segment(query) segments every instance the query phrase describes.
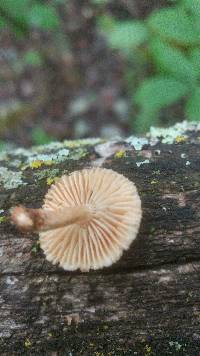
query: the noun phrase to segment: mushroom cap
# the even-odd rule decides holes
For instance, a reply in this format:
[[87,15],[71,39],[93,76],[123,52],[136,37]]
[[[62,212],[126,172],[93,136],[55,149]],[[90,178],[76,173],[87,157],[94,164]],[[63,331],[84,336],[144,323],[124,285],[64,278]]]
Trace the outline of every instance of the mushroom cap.
[[131,243],[136,237],[139,228],[142,215],[141,205],[141,201],[134,183],[123,176],[110,169],[95,168],[93,169],[84,169],[81,171],[76,171],[69,175],[65,175],[50,188],[45,196],[43,208],[53,211],[61,207],[86,206],[92,211],[92,217],[84,224],[76,223],[40,233],[40,241],[41,247],[44,251],[46,258],[54,264],[59,263],[62,268],[66,270],[76,270],[87,271],[90,269],[98,269],[112,264],[118,260],[121,256],[123,251],[128,249]]

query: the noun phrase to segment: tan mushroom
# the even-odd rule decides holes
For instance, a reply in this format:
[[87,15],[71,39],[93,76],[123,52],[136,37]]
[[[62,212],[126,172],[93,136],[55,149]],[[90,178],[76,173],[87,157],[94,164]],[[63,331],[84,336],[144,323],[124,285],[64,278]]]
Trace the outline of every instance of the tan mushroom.
[[13,208],[11,214],[13,222],[23,231],[38,231],[40,238],[40,244],[48,260],[54,264],[57,263],[66,270],[75,270],[79,268],[82,272],[91,269],[98,269],[112,264],[118,260],[122,254],[123,250],[127,250],[131,243],[136,237],[140,224],[142,214],[141,211],[141,202],[135,184],[123,176],[109,169],[95,168],[97,169],[85,169],[81,171],[76,171],[69,175],[65,175],[50,188],[45,197],[42,209],[30,209],[22,207],[17,207]]

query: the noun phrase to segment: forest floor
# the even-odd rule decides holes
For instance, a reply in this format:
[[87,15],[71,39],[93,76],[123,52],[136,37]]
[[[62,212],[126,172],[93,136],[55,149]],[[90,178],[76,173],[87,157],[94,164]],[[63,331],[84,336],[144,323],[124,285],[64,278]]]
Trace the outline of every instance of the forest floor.
[[[125,136],[131,133],[130,116],[130,103],[124,78],[126,66],[125,59],[118,53],[111,50],[108,46],[104,37],[97,29],[97,19],[103,14],[97,8],[91,5],[91,1],[76,0],[69,5],[61,14],[64,25],[61,33],[42,33],[35,30],[28,33],[22,38],[17,37],[15,33],[8,29],[1,31],[0,46],[0,142],[8,142],[27,147],[33,144],[45,143],[51,139],[68,139],[99,136],[107,138],[118,136]],[[154,8],[162,5],[167,1],[153,1],[150,7],[147,0],[137,1],[130,7],[129,2],[121,1],[117,4],[110,1],[109,6],[104,8],[104,13],[110,13],[119,18],[143,18]]]

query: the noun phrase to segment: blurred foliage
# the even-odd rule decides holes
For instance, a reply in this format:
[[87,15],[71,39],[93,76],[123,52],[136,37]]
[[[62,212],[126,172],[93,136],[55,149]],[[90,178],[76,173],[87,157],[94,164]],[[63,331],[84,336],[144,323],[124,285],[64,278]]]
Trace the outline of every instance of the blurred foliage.
[[6,148],[6,143],[4,141],[0,140],[0,152],[4,151]]
[[131,20],[128,21],[118,20],[110,16],[101,16],[99,20],[99,27],[106,34],[108,42],[112,48],[120,51],[128,61],[127,76],[129,89],[133,101],[133,105],[139,106],[139,111],[136,121],[133,122],[134,129],[138,132],[142,132],[148,130],[151,124],[161,124],[161,110],[183,99],[185,104],[185,117],[189,120],[196,120],[200,121],[200,0],[176,0],[169,7],[154,11],[147,19],[141,21]]
[[32,131],[32,140],[34,145],[40,145],[47,144],[55,140],[56,139],[46,133],[41,127],[35,127]]
[[36,0],[5,0],[0,2],[0,28],[7,26],[13,30],[14,30],[15,34],[21,36],[25,35],[29,32],[31,28],[38,28],[42,30],[55,30],[58,28],[60,20],[56,10],[55,6],[48,3],[40,2]]
[[33,50],[28,50],[25,54],[23,58],[23,62],[28,65],[35,67],[37,67],[43,64],[43,60],[41,55],[39,51]]
[[109,0],[91,0],[91,3],[95,5],[101,5],[99,6],[105,5],[109,3]]
[[[65,36],[61,29],[61,20],[58,9],[59,9],[59,5],[66,4],[68,0],[52,0],[48,1],[32,0],[5,0],[0,2],[0,31],[5,30],[12,32],[17,40],[28,41],[27,50],[23,55],[18,58],[14,58],[12,65],[13,75],[21,74],[25,67],[34,67],[36,68],[46,64],[46,54],[45,50],[41,45],[42,41],[38,47],[38,43],[34,39],[33,33],[37,34],[36,38],[39,38],[38,34],[46,36],[48,32],[59,46]],[[7,130],[22,118],[24,118],[24,112],[21,110],[29,105],[24,105],[18,109],[18,106],[13,108],[9,99],[8,104],[8,109],[1,106],[0,115],[0,134],[6,130]],[[31,133],[31,137],[33,144],[40,145],[48,143],[56,139],[46,133],[43,128],[38,126],[33,129]],[[3,150],[6,146],[5,142],[0,140],[0,150]],[[65,51],[66,49],[66,40],[65,42]],[[59,36],[61,33],[61,40]],[[29,112],[27,114],[28,117]]]
[[[179,102],[184,103],[185,118],[189,120],[200,120],[200,0],[167,0],[170,6],[154,11],[144,20],[135,20],[128,16],[128,20],[117,19],[108,11],[110,0],[89,0],[88,5],[94,9],[94,15],[97,19],[98,28],[105,34],[111,48],[119,52],[127,61],[125,77],[129,94],[131,98],[133,110],[137,109],[136,119],[132,120],[132,126],[135,131],[140,132],[148,130],[151,125],[163,124],[163,110]],[[51,0],[47,1],[37,0],[2,0],[0,4],[0,30],[7,28],[20,38],[31,39],[32,31],[36,31],[53,34],[54,42],[66,51],[68,40],[64,29],[60,6],[68,4],[69,0]],[[36,67],[43,65],[46,59],[42,48],[34,49],[34,43],[20,59],[21,65]],[[41,127],[36,127],[32,133],[33,144],[43,144],[53,140]],[[57,61],[58,65],[68,58],[65,56]],[[56,56],[59,56],[59,51],[55,48]]]
[[[0,2],[0,30],[7,29],[12,32],[17,39],[24,39],[29,41],[31,39],[34,32],[35,31],[46,34],[47,32],[51,32],[55,37],[56,42],[58,34],[59,36],[61,24],[60,17],[58,13],[58,7],[64,0],[54,0],[45,2],[36,0],[5,0]],[[13,66],[14,70],[19,72],[23,70],[24,66],[38,67],[44,64],[45,58],[44,53],[42,48],[35,49],[33,43],[33,47],[31,50],[30,47],[20,60],[15,60]]]

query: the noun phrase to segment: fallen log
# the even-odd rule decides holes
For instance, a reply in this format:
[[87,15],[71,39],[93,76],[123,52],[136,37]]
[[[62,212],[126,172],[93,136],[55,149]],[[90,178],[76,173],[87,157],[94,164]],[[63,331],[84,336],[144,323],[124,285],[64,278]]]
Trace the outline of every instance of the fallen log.
[[[180,354],[199,355],[200,337],[200,243],[200,124],[184,122],[168,129],[152,129],[148,135],[141,138],[133,137],[106,142],[100,139],[91,139],[76,141],[66,141],[33,148],[9,150],[1,153],[0,160],[0,303],[0,345],[1,355],[27,354],[52,355],[172,355]],[[49,263],[40,249],[37,234],[22,235],[9,221],[9,209],[13,206],[21,204],[31,207],[40,207],[44,196],[50,185],[60,176],[82,168],[96,166],[110,168],[124,175],[136,183],[142,202],[143,217],[139,235],[129,250],[124,253],[121,259],[110,267],[86,273],[77,272],[67,272]]]

